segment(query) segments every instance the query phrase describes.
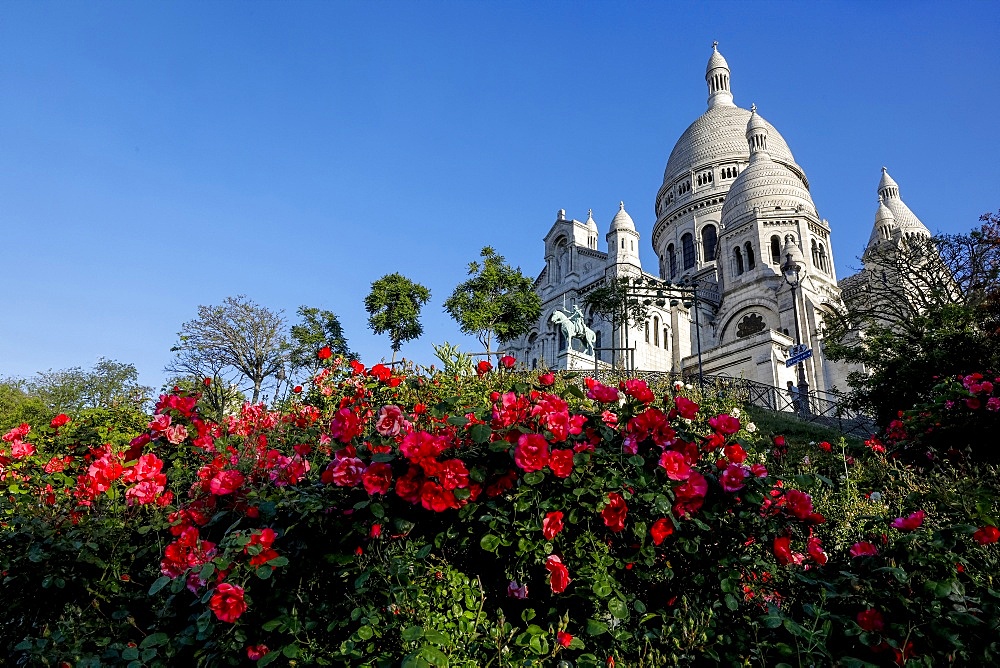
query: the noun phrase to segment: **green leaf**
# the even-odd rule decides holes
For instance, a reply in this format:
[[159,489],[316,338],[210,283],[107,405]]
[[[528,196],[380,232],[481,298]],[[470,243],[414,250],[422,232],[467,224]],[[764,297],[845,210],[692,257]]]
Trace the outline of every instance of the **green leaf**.
[[172,581],[168,576],[162,576],[155,581],[150,588],[148,592],[150,596],[154,595],[164,588],[168,584]]
[[379,503],[372,503],[369,509],[374,517],[380,519],[385,516],[385,511],[383,506]]
[[270,566],[278,567],[285,566],[289,563],[288,558],[281,556],[274,558],[267,562]]
[[544,480],[545,476],[543,472],[539,471],[529,473],[525,474],[523,478],[524,482],[529,485],[538,485]]
[[592,619],[588,619],[586,625],[586,634],[594,636],[604,634],[609,630],[605,623]]
[[283,655],[279,652],[273,651],[265,655],[257,661],[256,665],[259,667],[265,666],[275,661]]
[[430,553],[432,549],[432,545],[428,544],[420,548],[414,555],[416,559],[425,559]]
[[477,423],[470,428],[469,433],[472,441],[478,444],[485,444],[491,440],[492,432],[491,428],[488,425]]
[[439,646],[447,646],[451,644],[451,638],[445,633],[435,629],[426,629],[424,632],[424,636],[425,640]]
[[419,653],[421,657],[431,665],[443,668],[447,667],[449,663],[447,656],[437,648],[429,645],[426,645],[421,648]]
[[283,646],[281,652],[286,658],[293,659],[298,657],[299,650],[297,645],[293,644]]
[[447,419],[447,423],[451,425],[462,427],[469,423],[469,419],[463,416],[451,416]]
[[263,580],[271,579],[270,578],[272,574],[272,570],[270,566],[266,565],[262,565],[257,567],[255,571],[255,575],[259,578]]
[[127,661],[136,660],[139,658],[139,652],[137,648],[133,647],[127,647],[122,651],[121,655],[123,660],[129,660]]
[[490,552],[495,552],[501,543],[501,539],[497,536],[492,534],[486,534],[480,541],[480,545],[483,550]]
[[165,643],[169,640],[169,636],[165,633],[159,632],[148,636],[140,643],[139,648],[145,649],[161,645]]
[[373,629],[369,626],[365,625],[360,627],[357,632],[358,636],[362,640],[366,641],[373,637],[374,633]]
[[615,617],[619,619],[627,619],[629,616],[628,606],[624,601],[618,598],[611,598],[608,603],[609,612]]
[[592,589],[597,596],[601,598],[606,598],[612,593],[612,589],[607,580],[601,579],[603,580],[598,580],[593,584]]
[[402,639],[406,642],[411,642],[419,640],[423,637],[424,631],[421,626],[411,626],[402,631]]
[[381,463],[390,462],[395,459],[395,454],[391,452],[386,452],[384,453],[375,453],[372,457],[372,461]]
[[262,629],[269,632],[274,630],[285,624],[283,618],[276,618],[264,623],[262,626]]

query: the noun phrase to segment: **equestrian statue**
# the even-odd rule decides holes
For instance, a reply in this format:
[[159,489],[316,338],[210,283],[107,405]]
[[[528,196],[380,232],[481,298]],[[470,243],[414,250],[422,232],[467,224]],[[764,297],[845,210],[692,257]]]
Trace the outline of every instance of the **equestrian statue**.
[[579,339],[583,347],[583,352],[587,355],[593,356],[596,337],[596,333],[586,325],[583,314],[578,305],[574,305],[572,313],[561,309],[556,309],[551,316],[550,321],[561,326],[567,343],[567,350],[573,350],[573,338]]

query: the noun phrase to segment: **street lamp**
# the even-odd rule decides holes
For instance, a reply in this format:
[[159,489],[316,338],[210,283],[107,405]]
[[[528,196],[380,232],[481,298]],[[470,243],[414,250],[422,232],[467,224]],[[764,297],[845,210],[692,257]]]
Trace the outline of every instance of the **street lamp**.
[[[797,308],[796,290],[801,284],[801,280],[805,273],[806,266],[801,252],[792,235],[788,235],[783,250],[785,261],[781,268],[785,280],[791,289],[796,347],[800,350],[802,345]],[[799,401],[799,409],[805,413],[809,413],[809,387],[805,377],[804,363],[800,361],[797,365]]]

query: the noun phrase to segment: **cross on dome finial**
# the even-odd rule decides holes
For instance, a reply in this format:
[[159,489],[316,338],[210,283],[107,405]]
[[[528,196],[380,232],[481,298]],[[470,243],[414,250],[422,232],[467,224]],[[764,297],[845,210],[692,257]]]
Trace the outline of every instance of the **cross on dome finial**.
[[624,202],[622,201],[620,201],[620,210],[624,210]]
[[714,40],[712,46],[714,48],[712,49],[717,51],[717,47],[719,43],[717,40]]
[[755,114],[757,109],[755,103],[752,103],[751,108],[751,112]]
[[592,209],[588,209],[588,219],[592,219]]

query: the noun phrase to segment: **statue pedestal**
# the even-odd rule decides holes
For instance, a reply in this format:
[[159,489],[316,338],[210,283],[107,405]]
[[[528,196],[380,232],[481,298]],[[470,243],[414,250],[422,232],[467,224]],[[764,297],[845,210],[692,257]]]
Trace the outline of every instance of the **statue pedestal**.
[[[575,350],[566,350],[558,352],[556,368],[566,370],[589,370],[593,371],[595,368],[595,362],[594,357]],[[605,362],[599,361],[597,367],[598,369],[610,368],[610,364]]]

